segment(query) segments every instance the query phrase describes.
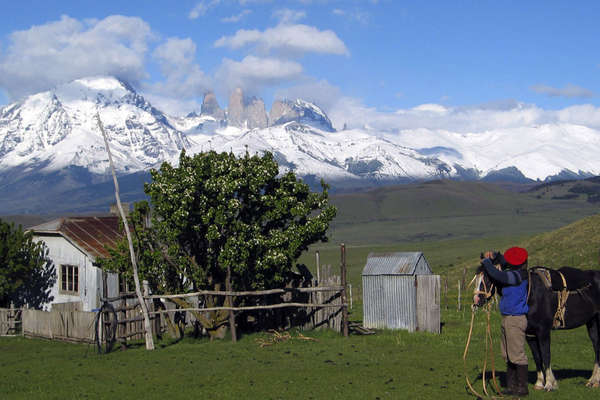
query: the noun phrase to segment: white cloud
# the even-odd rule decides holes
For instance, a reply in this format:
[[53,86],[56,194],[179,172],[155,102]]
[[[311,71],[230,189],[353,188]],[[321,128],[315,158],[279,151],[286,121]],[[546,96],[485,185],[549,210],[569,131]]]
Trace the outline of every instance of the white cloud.
[[221,3],[221,0],[212,0],[210,1],[201,1],[196,4],[189,13],[188,16],[189,19],[196,19],[200,17],[205,15],[210,9],[215,7]]
[[478,134],[493,131],[528,129],[534,129],[542,126],[566,124],[581,126],[596,130],[600,130],[600,108],[589,104],[572,106],[557,110],[544,109],[532,104],[526,104],[513,101],[504,101],[473,106],[453,107],[437,104],[425,104],[407,109],[400,109],[393,112],[383,112],[371,107],[366,106],[360,99],[340,96],[333,104],[326,109],[330,118],[337,128],[346,124],[351,128],[366,127],[384,133],[396,133],[409,130],[417,131],[422,130],[441,132],[452,132],[462,134]]
[[264,58],[253,56],[247,56],[240,62],[229,59],[224,59],[222,64],[216,74],[216,81],[223,85],[227,85],[226,89],[230,90],[237,87],[243,87],[248,94],[259,92],[263,88],[267,86],[274,86],[302,78],[303,67],[297,62],[268,57]]
[[238,14],[227,17],[221,19],[221,22],[226,23],[236,23],[243,19],[243,18],[251,13],[251,10],[247,9],[244,10]]
[[[336,126],[342,126],[345,122],[350,127],[367,127],[384,132],[397,132],[409,129],[422,129],[451,131],[461,133],[480,133],[497,129],[505,129],[523,127],[533,127],[545,124],[561,122],[577,123],[577,121],[584,122],[586,126],[600,126],[600,111],[592,106],[588,109],[567,108],[559,112],[551,110],[545,110],[533,105],[518,103],[502,103],[497,106],[487,104],[465,107],[452,107],[436,104],[426,104],[408,109],[400,109],[392,113],[379,111],[374,108],[366,106],[359,99],[343,97],[330,108],[329,115]],[[596,110],[594,115],[591,110]]]
[[332,85],[325,80],[308,80],[298,85],[280,89],[275,94],[275,98],[280,99],[291,99],[293,100],[299,98],[314,103],[327,112],[338,102],[341,97],[341,90],[337,87]]
[[546,85],[538,84],[531,87],[532,91],[552,97],[582,98],[589,98],[594,96],[593,92],[587,89],[573,84],[569,84],[562,88],[557,88]]
[[280,23],[286,24],[295,23],[302,19],[306,17],[306,12],[299,10],[284,9],[280,9],[273,12],[273,17],[279,20]]
[[153,35],[148,24],[139,18],[114,15],[101,20],[88,20],[82,22],[67,16],[62,16],[60,20],[41,25],[34,26],[27,30],[13,32],[9,37],[9,46],[0,59],[0,86],[4,88],[11,98],[16,98],[21,96],[48,89],[58,84],[82,77],[96,75],[113,75],[135,84],[146,76],[144,58]]
[[351,22],[357,22],[362,25],[367,25],[370,20],[370,14],[357,8],[353,10],[349,10],[337,8],[332,10],[332,14],[346,19]]
[[234,36],[223,36],[214,43],[214,47],[227,47],[234,50],[237,50],[250,45],[256,45],[258,49],[266,53],[274,51],[285,53],[301,54],[310,52],[327,54],[344,55],[349,55],[349,52],[343,41],[331,30],[327,30],[321,31],[314,27],[301,24],[290,25],[284,24],[280,24],[273,28],[266,29],[264,32],[257,30],[238,30]]
[[168,115],[173,116],[182,117],[192,112],[198,112],[201,108],[201,103],[196,99],[184,99],[168,96],[164,96],[154,93],[145,93],[144,96],[152,105]]
[[600,108],[594,106],[589,104],[582,105],[578,105],[572,106],[556,111],[557,121],[585,126],[597,129],[600,129]]
[[157,47],[152,54],[159,64],[165,80],[147,86],[148,90],[158,95],[188,99],[204,94],[212,85],[212,80],[203,72],[195,61],[196,53],[196,44],[189,38],[182,39],[176,38],[169,38],[166,42]]

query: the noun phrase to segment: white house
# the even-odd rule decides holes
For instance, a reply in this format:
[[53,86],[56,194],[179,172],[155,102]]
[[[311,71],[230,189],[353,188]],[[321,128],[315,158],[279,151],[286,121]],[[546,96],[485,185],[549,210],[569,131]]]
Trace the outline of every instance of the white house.
[[106,288],[104,283],[103,271],[94,264],[98,258],[109,256],[105,246],[114,246],[122,234],[119,229],[119,216],[106,216],[98,217],[86,216],[84,217],[69,217],[61,218],[27,229],[33,232],[34,240],[44,241],[49,250],[49,257],[53,260],[58,279],[51,290],[52,302],[43,307],[50,310],[52,305],[57,303],[80,302],[80,311],[91,311],[101,305],[101,297],[113,297],[119,294],[119,283],[118,274],[112,273],[106,273]]

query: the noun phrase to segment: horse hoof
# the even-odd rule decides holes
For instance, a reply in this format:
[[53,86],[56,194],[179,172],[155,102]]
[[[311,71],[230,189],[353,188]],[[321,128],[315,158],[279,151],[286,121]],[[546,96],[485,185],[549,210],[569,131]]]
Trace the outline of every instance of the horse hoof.
[[600,382],[588,382],[587,384],[586,382],[586,387],[595,388],[596,388],[600,387]]
[[544,386],[540,385],[534,385],[533,388],[535,390],[541,391],[545,389]]

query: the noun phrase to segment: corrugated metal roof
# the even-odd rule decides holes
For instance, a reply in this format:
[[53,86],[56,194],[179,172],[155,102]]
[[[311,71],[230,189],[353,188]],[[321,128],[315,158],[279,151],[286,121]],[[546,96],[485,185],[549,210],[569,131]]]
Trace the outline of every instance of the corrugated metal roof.
[[59,234],[65,237],[75,244],[83,251],[94,258],[101,257],[106,257],[110,256],[104,246],[114,246],[123,235],[120,231],[119,226],[119,217],[115,216],[105,216],[103,217],[69,217],[57,219],[46,223],[29,228],[34,234]]
[[368,256],[367,261],[362,273],[363,276],[368,275],[411,275],[415,273],[416,266],[423,255],[423,252],[396,252],[392,253],[370,253]]

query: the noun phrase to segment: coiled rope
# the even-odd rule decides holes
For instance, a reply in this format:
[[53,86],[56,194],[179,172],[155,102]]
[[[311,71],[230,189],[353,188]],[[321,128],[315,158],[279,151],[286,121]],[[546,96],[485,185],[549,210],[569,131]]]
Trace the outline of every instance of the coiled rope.
[[[487,322],[485,339],[485,355],[482,374],[483,395],[478,392],[473,386],[469,379],[467,372],[467,357],[472,335],[476,310],[475,305],[472,308],[471,318],[469,332],[463,355],[463,361],[464,373],[467,385],[472,394],[473,394],[479,398],[486,398],[495,399],[503,397],[496,379],[495,362],[493,347],[493,342],[491,332],[491,325],[490,321],[491,311],[491,303],[487,303],[485,307],[486,311],[486,320]],[[497,395],[493,396],[488,393],[486,374],[488,360],[490,358],[492,382]]]

